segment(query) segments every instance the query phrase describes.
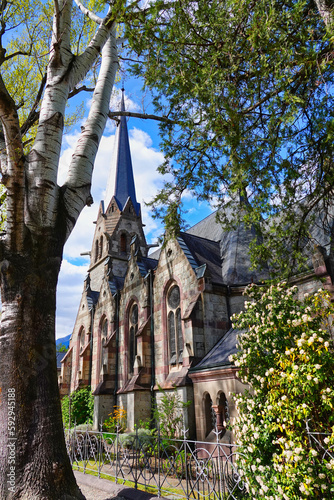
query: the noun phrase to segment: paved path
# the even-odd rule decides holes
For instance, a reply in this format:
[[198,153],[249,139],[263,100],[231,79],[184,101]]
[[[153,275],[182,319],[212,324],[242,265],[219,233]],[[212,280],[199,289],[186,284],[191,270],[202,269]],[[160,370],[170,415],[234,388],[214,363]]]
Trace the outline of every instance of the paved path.
[[[86,500],[158,500],[158,497],[151,494],[122,485],[116,484],[114,482],[104,479],[99,479],[98,477],[88,474],[84,474],[81,472],[76,471],[74,472],[78,485],[82,492],[86,497]],[[161,496],[159,500],[164,500]]]

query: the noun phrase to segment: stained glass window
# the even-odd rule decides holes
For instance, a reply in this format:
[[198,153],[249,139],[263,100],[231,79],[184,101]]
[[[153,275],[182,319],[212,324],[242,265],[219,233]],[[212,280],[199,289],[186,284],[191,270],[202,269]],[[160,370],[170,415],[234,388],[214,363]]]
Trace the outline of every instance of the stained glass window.
[[169,345],[169,361],[170,365],[175,365],[178,363],[182,363],[183,359],[183,345],[182,324],[181,320],[180,297],[180,288],[176,285],[172,285],[167,294],[167,307],[168,313],[167,318],[167,322]]

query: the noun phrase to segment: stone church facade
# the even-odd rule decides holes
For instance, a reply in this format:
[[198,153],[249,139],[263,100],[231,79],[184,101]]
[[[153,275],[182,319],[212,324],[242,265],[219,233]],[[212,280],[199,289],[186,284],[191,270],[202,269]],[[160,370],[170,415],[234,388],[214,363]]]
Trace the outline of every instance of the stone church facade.
[[[68,394],[83,386],[90,385],[94,395],[94,427],[98,428],[113,410],[114,405],[120,406],[127,411],[127,429],[131,430],[142,421],[151,419],[154,401],[158,403],[163,391],[176,390],[183,402],[191,401],[191,405],[184,409],[184,424],[193,438],[208,439],[213,425],[212,415],[222,431],[227,418],[236,415],[230,393],[245,390],[227,358],[235,347],[235,332],[231,327],[230,317],[243,308],[243,289],[251,282],[259,282],[268,277],[268,272],[251,272],[247,249],[254,235],[242,227],[225,234],[213,214],[176,238],[168,241],[163,248],[150,255],[143,230],[140,205],[137,201],[130,152],[126,118],[121,117],[116,134],[116,146],[113,158],[116,168],[116,178],[114,194],[107,193],[106,200],[100,203],[90,257],[90,263],[68,352],[63,359],[59,381],[61,394]],[[311,291],[317,285],[314,279],[319,275],[329,278],[320,255],[315,270],[305,274],[300,280],[303,290]]]

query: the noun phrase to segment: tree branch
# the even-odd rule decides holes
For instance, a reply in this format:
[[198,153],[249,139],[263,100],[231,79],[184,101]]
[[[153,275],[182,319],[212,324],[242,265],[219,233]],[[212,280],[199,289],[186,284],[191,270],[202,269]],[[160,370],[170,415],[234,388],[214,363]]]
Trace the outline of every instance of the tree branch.
[[28,131],[30,127],[34,125],[39,116],[39,113],[35,112],[41,100],[45,86],[46,82],[46,74],[44,74],[35,100],[27,118],[23,125],[21,127],[21,133],[23,137]]
[[3,58],[3,61],[7,61],[11,59],[20,55],[26,56],[30,56],[31,54],[31,50],[27,51],[29,52],[23,51],[17,51]]
[[93,201],[90,193],[91,181],[95,158],[101,137],[103,133],[108,115],[110,98],[118,68],[117,51],[115,30],[113,30],[102,51],[102,59],[98,78],[93,97],[91,106],[87,120],[82,130],[70,164],[67,179],[62,188],[64,208],[67,222],[66,233],[68,237],[81,211],[85,205],[90,205]]
[[[33,147],[27,157],[26,176],[27,188],[29,195],[26,199],[25,223],[32,233],[41,234],[48,228],[53,227],[58,213],[58,195],[57,176],[64,124],[65,107],[68,99],[69,87],[69,73],[73,59],[70,36],[71,28],[72,0],[54,0],[57,13],[54,17],[49,64],[47,68],[46,82],[43,92],[43,81],[39,91],[43,96],[39,116],[39,121],[36,136]],[[31,121],[37,119],[36,115],[33,111],[30,117]]]
[[318,9],[319,13],[325,24],[327,28],[328,27],[333,23],[333,3],[329,0],[315,0],[316,5]]
[[112,13],[110,8],[108,13],[100,25],[90,43],[82,54],[74,58],[71,73],[71,82],[70,86],[72,90],[83,78],[101,52],[102,49],[109,37],[111,32],[115,30],[115,22],[117,15]]
[[94,92],[94,88],[89,88],[84,85],[78,88],[75,88],[70,92],[68,97],[70,98],[73,97],[83,91],[90,92]]
[[108,117],[111,119],[115,119],[120,116],[134,117],[137,118],[146,119],[150,119],[167,123],[172,124],[176,124],[177,122],[173,120],[171,120],[165,116],[159,116],[150,114],[142,113],[137,113],[125,111],[118,111],[114,112],[110,111],[108,113]]
[[[6,239],[6,243],[12,252],[20,252],[23,246],[24,230],[23,232],[24,218],[24,205],[25,181],[24,160],[23,147],[18,116],[15,103],[8,91],[0,74],[0,116],[5,142],[5,151],[1,151],[2,182],[6,185],[8,197],[7,204],[7,227],[8,231]],[[3,165],[4,160],[6,164]]]
[[102,24],[103,20],[104,19],[100,17],[93,12],[86,8],[80,1],[81,0],[74,0],[78,7],[84,15],[88,17],[89,19],[98,24]]

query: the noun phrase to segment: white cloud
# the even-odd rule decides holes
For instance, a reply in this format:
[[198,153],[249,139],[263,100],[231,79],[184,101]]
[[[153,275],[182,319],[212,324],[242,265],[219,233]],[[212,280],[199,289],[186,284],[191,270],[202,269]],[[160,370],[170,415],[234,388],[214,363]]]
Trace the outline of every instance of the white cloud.
[[[104,198],[111,162],[112,153],[114,146],[114,135],[102,137],[94,168],[92,184],[92,192],[94,203],[91,207],[85,207],[79,218],[75,227],[64,248],[64,260],[59,277],[57,311],[57,338],[72,332],[83,288],[83,281],[88,268],[89,258],[86,256],[87,264],[83,265],[80,253],[91,250],[92,241],[95,228],[93,223],[96,219],[100,201]],[[145,230],[147,236],[148,243],[155,242],[157,237],[163,232],[161,224],[154,220],[150,214],[150,208],[145,206],[144,201],[150,201],[162,185],[162,176],[157,172],[157,168],[163,161],[163,154],[152,147],[152,140],[147,133],[137,128],[130,128],[129,133],[131,154],[135,180],[137,199],[141,204],[143,221],[146,225]],[[79,133],[74,133],[65,137],[64,150],[61,157],[58,181],[61,185],[65,180],[67,171]],[[112,180],[115,176],[115,172],[111,172]],[[77,266],[76,259],[80,259]]]
[[57,338],[65,336],[72,333],[73,328],[80,300],[81,295],[83,291],[83,282],[87,273],[88,265],[74,265],[66,260],[63,260],[60,273],[57,292],[56,328]]

